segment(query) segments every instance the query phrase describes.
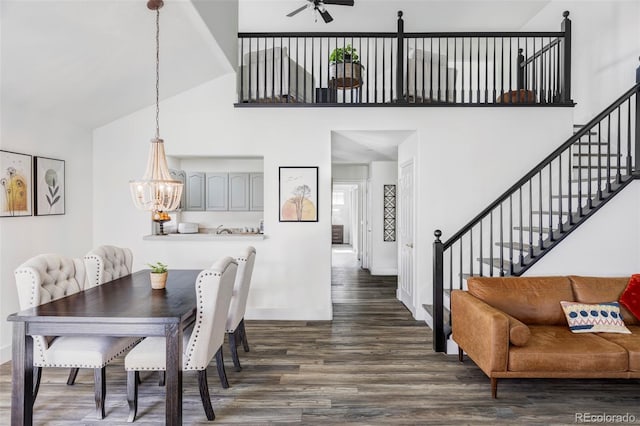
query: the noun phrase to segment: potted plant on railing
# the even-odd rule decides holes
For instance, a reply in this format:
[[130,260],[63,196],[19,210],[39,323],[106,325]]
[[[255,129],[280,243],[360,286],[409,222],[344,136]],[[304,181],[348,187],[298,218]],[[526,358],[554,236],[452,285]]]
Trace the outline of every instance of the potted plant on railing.
[[160,262],[156,262],[155,264],[146,263],[151,269],[150,277],[152,289],[165,289],[168,272],[167,265]]
[[359,57],[357,53],[357,49],[353,48],[350,43],[345,46],[336,48],[331,52],[329,58],[330,64],[330,80],[334,88],[357,88],[361,86],[362,82],[362,71],[364,68],[359,62]]

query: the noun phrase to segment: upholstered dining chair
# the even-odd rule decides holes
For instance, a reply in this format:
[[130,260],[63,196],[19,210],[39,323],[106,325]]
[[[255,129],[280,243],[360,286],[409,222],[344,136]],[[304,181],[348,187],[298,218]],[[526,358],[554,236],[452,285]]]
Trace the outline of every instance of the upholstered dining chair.
[[[33,336],[34,393],[34,402],[38,392],[43,367],[73,368],[66,384],[73,385],[78,368],[89,368],[94,369],[96,415],[99,420],[105,418],[105,398],[106,392],[105,369],[106,365],[135,345],[139,339],[126,337],[88,336],[62,336],[58,337],[40,336]],[[55,254],[42,254],[27,260],[14,271],[20,306],[24,310],[82,291],[86,288],[86,279],[85,268],[82,260],[69,258]]]
[[[197,300],[197,310],[195,322],[183,331],[183,371],[192,370],[197,372],[201,400],[208,420],[214,420],[215,416],[210,399],[207,381],[206,368],[215,356],[218,366],[223,365],[222,346],[224,341],[225,325],[237,270],[237,262],[230,257],[224,257],[216,262],[210,269],[204,270],[198,275],[195,284]],[[127,372],[127,397],[130,411],[128,421],[133,423],[137,414],[139,370],[166,371],[166,357],[164,337],[147,337],[125,356],[125,368]]]
[[238,270],[235,281],[232,298],[228,315],[226,326],[231,353],[236,372],[242,370],[238,355],[237,344],[242,343],[245,353],[250,351],[244,324],[244,318],[253,269],[255,261],[256,251],[254,247],[249,246],[241,256],[235,257],[238,264]]
[[87,272],[88,286],[93,287],[129,274],[132,272],[133,256],[132,251],[128,248],[123,248],[110,245],[104,245],[96,248],[85,255],[84,260]]

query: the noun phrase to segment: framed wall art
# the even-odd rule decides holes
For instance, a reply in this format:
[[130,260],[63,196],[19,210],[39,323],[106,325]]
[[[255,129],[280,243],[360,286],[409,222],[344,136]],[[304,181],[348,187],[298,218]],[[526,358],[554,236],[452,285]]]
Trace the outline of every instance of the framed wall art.
[[280,222],[318,222],[318,167],[279,167],[279,206],[280,210],[279,217]]
[[48,215],[61,215],[65,214],[65,164],[64,160],[60,160],[43,157],[34,157],[34,167],[35,171],[34,175],[35,189],[35,214],[39,216]]
[[0,217],[32,216],[32,196],[33,192],[32,183],[32,159],[31,155],[23,154],[0,150]]

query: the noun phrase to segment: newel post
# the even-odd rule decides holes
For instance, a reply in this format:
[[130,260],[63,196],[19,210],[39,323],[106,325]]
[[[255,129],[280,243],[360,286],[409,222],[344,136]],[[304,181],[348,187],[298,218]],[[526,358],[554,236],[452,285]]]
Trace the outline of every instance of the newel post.
[[443,265],[444,261],[443,256],[443,244],[440,238],[443,234],[439,229],[434,232],[435,239],[433,246],[433,335],[433,348],[435,352],[446,352],[446,337],[444,331],[443,291]]
[[397,32],[397,47],[396,70],[396,84],[397,102],[405,102],[404,85],[404,22],[402,18],[403,14],[403,11],[398,11]]
[[[635,111],[636,116],[635,119],[635,168],[634,173],[640,173],[640,88],[637,88],[635,95],[635,104],[636,102]],[[636,70],[636,84],[640,84],[640,64]]]
[[560,79],[561,87],[561,102],[565,103],[569,103],[573,102],[571,96],[571,45],[572,41],[571,28],[572,23],[569,18],[569,11],[564,11],[563,14],[564,19],[561,25],[561,31],[564,32],[564,36],[562,56],[562,66],[561,64],[562,78]]

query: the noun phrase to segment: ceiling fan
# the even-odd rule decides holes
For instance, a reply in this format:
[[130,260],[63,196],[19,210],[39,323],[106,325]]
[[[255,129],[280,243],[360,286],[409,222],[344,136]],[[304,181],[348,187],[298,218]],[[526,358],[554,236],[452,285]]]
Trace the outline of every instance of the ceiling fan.
[[286,15],[288,17],[292,17],[306,9],[312,8],[313,10],[318,12],[326,23],[333,21],[333,18],[326,9],[325,5],[335,5],[350,6],[354,6],[354,0],[307,0],[308,4],[305,5],[297,9]]

